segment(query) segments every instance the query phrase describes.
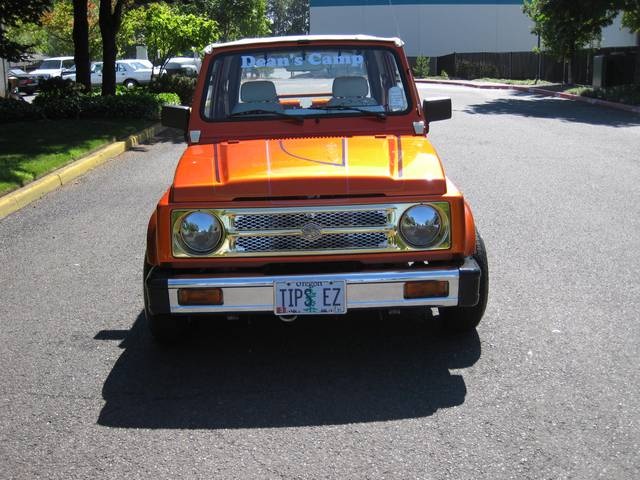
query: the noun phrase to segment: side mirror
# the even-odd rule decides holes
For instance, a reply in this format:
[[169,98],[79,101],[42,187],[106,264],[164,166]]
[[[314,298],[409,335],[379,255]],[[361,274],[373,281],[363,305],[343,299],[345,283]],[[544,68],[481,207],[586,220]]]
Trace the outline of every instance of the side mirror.
[[161,122],[163,126],[179,129],[186,134],[188,127],[191,109],[189,106],[170,105],[166,105],[162,107],[161,116]]
[[423,112],[425,117],[425,121],[428,125],[431,122],[449,119],[452,117],[452,106],[450,98],[434,98],[430,99],[423,100]]

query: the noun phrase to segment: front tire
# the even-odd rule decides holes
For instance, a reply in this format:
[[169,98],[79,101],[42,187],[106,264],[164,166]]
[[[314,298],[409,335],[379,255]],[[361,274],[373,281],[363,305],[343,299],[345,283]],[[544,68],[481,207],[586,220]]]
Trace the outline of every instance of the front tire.
[[161,345],[166,346],[174,345],[180,343],[187,334],[189,326],[188,319],[174,316],[167,314],[152,314],[149,308],[149,303],[146,285],[146,279],[151,269],[151,265],[146,262],[146,253],[143,270],[143,284],[144,308],[147,326],[155,342]]
[[476,250],[472,257],[476,260],[480,268],[481,273],[479,291],[479,301],[475,306],[469,307],[455,307],[439,308],[439,314],[438,319],[441,329],[448,333],[464,333],[475,329],[480,322],[483,316],[487,305],[489,285],[489,271],[486,250],[484,242],[478,231],[476,231]]
[[124,86],[129,89],[132,89],[138,86],[138,82],[136,80],[132,79],[128,79],[123,82],[123,84]]

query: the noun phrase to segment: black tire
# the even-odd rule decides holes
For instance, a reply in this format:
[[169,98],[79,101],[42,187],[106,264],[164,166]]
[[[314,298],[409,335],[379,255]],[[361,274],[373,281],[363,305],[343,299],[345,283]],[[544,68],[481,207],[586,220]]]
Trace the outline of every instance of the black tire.
[[176,345],[184,339],[189,329],[189,323],[188,318],[174,316],[167,314],[152,314],[148,307],[148,301],[147,290],[145,284],[146,279],[151,269],[151,265],[147,263],[145,253],[145,258],[143,272],[143,282],[144,308],[147,326],[155,342],[164,346]]
[[132,79],[126,79],[123,83],[123,84],[126,88],[130,89],[134,88],[138,86],[138,82],[136,80]]
[[483,239],[476,230],[476,250],[473,256],[480,268],[481,274],[479,292],[480,297],[478,303],[472,307],[455,307],[439,308],[439,314],[438,318],[439,326],[444,332],[451,333],[464,333],[475,329],[480,322],[484,314],[487,304],[489,285],[489,271],[486,250]]

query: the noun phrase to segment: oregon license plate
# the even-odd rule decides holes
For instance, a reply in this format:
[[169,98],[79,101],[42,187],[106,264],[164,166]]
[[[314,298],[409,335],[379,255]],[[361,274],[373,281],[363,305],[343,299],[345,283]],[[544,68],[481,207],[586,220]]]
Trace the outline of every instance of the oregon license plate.
[[344,280],[328,280],[326,281],[304,281],[276,282],[274,291],[275,295],[274,308],[275,314],[280,315],[329,314],[346,314],[346,284]]

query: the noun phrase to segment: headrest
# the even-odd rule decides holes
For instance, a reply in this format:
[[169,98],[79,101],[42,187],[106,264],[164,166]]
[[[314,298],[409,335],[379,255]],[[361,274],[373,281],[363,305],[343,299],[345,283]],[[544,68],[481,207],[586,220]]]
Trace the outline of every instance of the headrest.
[[269,81],[252,81],[242,84],[241,88],[240,97],[243,102],[277,102],[278,100],[275,86],[273,82]]
[[332,91],[334,97],[366,97],[369,90],[367,79],[359,76],[344,76],[342,77],[336,77],[333,82]]

